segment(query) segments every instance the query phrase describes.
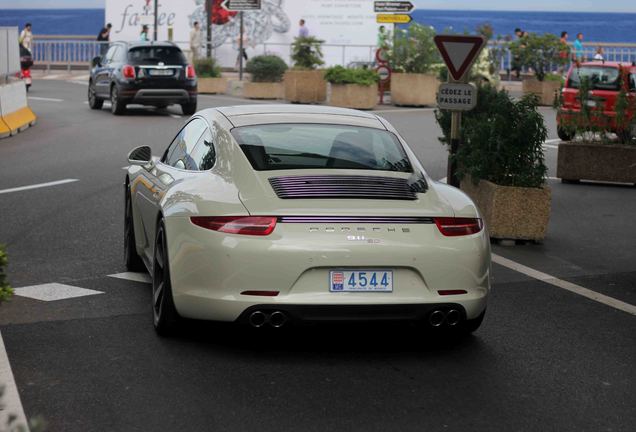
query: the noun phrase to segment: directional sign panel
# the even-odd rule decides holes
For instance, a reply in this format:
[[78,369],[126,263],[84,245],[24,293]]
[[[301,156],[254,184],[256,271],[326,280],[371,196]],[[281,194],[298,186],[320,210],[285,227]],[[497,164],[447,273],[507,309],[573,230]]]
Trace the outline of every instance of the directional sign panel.
[[471,110],[476,106],[477,100],[477,91],[474,85],[462,83],[444,83],[440,85],[437,96],[437,103],[439,108],[441,109],[457,111],[467,111]]
[[224,0],[222,3],[222,7],[229,11],[240,11],[261,10],[261,0]]
[[412,19],[410,15],[404,14],[377,14],[376,19],[376,23],[387,24],[406,24],[410,23]]
[[434,39],[436,45],[453,79],[457,81],[461,80],[477,58],[485,43],[485,38],[478,36],[438,35]]
[[409,1],[374,1],[374,13],[408,13],[413,11],[416,7]]

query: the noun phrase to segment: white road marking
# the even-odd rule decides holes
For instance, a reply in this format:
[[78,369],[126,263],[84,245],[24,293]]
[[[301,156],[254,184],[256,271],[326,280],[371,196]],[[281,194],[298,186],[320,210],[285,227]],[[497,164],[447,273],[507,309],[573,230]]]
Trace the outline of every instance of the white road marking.
[[124,170],[128,170],[129,166],[125,166],[120,169]]
[[518,272],[535,279],[566,290],[630,314],[636,315],[636,306],[630,304],[583,287],[531,268],[511,260],[492,253],[492,261],[507,268]]
[[170,117],[180,119],[182,118],[182,116],[174,114],[170,114]]
[[104,292],[56,283],[45,284],[16,288],[14,288],[14,294],[18,296],[30,298],[43,301],[54,301],[99,294],[103,294]]
[[554,139],[549,139],[545,141],[544,140],[544,144],[547,144],[560,143],[562,140],[558,138]]
[[547,148],[556,149],[560,148],[558,146],[554,145],[547,144],[543,144],[542,147]]
[[49,80],[53,80],[57,79],[63,75],[56,74],[52,74],[54,75],[46,75],[41,78],[42,79]]
[[113,274],[107,276],[110,277],[128,280],[145,283],[151,283],[151,278],[147,273],[127,272],[123,273]]
[[57,181],[50,182],[37,184],[19,187],[1,190],[0,189],[0,194],[2,194],[22,191],[40,188],[49,187],[80,181],[77,179],[65,179]]
[[53,98],[39,97],[29,96],[28,99],[31,100],[44,101],[57,102],[61,102],[65,101],[63,99]]
[[373,110],[369,112],[376,113],[395,113],[416,112],[428,112],[433,111],[437,108],[395,108],[397,109],[377,110]]
[[90,76],[90,74],[84,74],[86,75],[81,75],[75,76],[74,75],[73,80],[82,81],[87,80],[85,81],[89,80]]
[[69,80],[68,82],[75,84],[85,85],[88,86],[88,81]]
[[9,416],[15,416],[15,420],[11,426],[20,426],[27,427],[27,421],[14,378],[1,334],[0,332],[0,386],[5,390],[1,401],[2,405],[0,409],[0,424],[3,428],[8,425]]

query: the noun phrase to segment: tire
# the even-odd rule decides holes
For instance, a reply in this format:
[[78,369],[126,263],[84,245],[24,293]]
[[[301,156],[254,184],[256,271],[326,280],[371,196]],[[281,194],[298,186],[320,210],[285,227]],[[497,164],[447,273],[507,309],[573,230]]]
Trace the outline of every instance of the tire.
[[460,329],[461,333],[467,335],[471,334],[477,330],[481,325],[485,316],[486,311],[484,309],[484,312],[476,318],[471,320],[467,320],[462,323]]
[[116,85],[111,86],[111,95],[110,99],[111,105],[111,113],[115,115],[120,115],[124,114],[126,107],[125,102],[120,99],[119,92]]
[[563,141],[570,141],[574,138],[574,134],[562,128],[558,127],[557,130],[557,134],[559,138]]
[[193,115],[197,110],[197,101],[195,98],[194,100],[190,102],[185,104],[181,104],[182,111],[184,115]]
[[136,250],[136,245],[133,220],[132,205],[130,187],[127,185],[125,196],[125,209],[124,232],[124,259],[127,270],[135,272],[141,272],[146,271],[145,265]]
[[97,97],[95,91],[94,84],[90,81],[88,88],[88,104],[91,109],[95,110],[99,110],[102,108],[103,104],[103,99]]
[[158,226],[153,257],[152,284],[152,300],[153,320],[155,331],[161,336],[168,336],[173,334],[177,330],[180,318],[176,310],[173,299],[170,279],[169,264],[167,253],[167,244],[164,224],[161,220]]

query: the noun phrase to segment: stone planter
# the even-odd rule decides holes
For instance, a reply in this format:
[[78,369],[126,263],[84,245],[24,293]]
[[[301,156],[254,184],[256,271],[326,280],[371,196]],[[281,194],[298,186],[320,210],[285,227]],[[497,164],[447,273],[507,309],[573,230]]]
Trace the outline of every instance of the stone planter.
[[329,101],[329,105],[348,108],[369,110],[374,108],[376,106],[378,99],[378,94],[377,85],[368,86],[356,84],[330,84],[331,92]]
[[529,78],[522,81],[522,90],[524,94],[535,94],[539,97],[540,105],[547,106],[552,106],[556,96],[561,87],[561,81],[552,81],[548,80],[544,81],[539,81],[534,78]]
[[549,221],[551,201],[551,189],[547,186],[543,188],[531,188],[504,186],[497,185],[491,182],[482,180],[475,186],[470,180],[464,179],[461,184],[461,188],[477,205],[484,219],[491,238],[529,240],[540,241],[545,238]]
[[220,77],[222,78],[198,78],[198,93],[207,94],[222,94],[226,92],[228,84],[227,78]]
[[437,104],[436,97],[440,82],[435,75],[426,74],[395,73],[391,75],[391,100],[394,105],[417,106],[433,105]]
[[282,99],[284,95],[284,88],[282,82],[245,82],[243,88],[243,97],[250,99]]
[[563,182],[585,180],[632,183],[636,184],[636,146],[631,145],[605,144],[574,142],[562,142],[558,148],[557,171],[557,177],[561,178]]
[[284,94],[285,100],[295,103],[319,103],[326,101],[327,88],[327,84],[324,78],[324,71],[318,70],[287,70],[284,76]]

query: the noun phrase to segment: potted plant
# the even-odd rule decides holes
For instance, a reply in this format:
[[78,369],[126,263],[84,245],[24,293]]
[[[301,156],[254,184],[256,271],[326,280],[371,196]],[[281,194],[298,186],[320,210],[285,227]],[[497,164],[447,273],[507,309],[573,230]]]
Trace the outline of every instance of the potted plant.
[[[466,112],[462,117],[461,144],[455,156],[462,189],[476,203],[485,221],[491,237],[501,239],[519,239],[540,241],[545,237],[549,220],[551,199],[551,190],[545,183],[546,168],[542,145],[548,134],[542,115],[538,111],[538,101],[535,95],[527,95],[517,101],[513,100],[506,91],[498,91],[489,84],[478,87],[478,106],[472,111]],[[436,111],[436,118],[444,133],[443,142],[448,143],[450,135],[450,111]]]
[[540,104],[546,106],[551,106],[553,105],[561,86],[561,77],[557,74],[550,73],[552,67],[565,64],[568,59],[561,56],[563,48],[562,44],[557,36],[553,34],[546,33],[542,35],[534,33],[530,33],[515,41],[510,44],[510,50],[513,55],[518,58],[521,66],[531,69],[534,73],[534,77],[528,77],[522,81],[522,90],[524,94],[534,94],[538,96]]
[[294,103],[318,103],[326,100],[327,83],[324,79],[324,71],[317,70],[317,67],[324,64],[321,46],[324,41],[318,39],[314,37],[296,37],[292,46],[292,53],[291,57],[294,65],[292,69],[285,72],[284,79],[284,85],[285,99]]
[[198,92],[202,93],[221,94],[226,92],[228,82],[227,79],[222,77],[220,68],[212,58],[197,59],[194,65],[198,80]]
[[[627,71],[620,69],[619,76],[620,90],[613,92],[604,89],[602,98],[598,99],[594,94],[595,87],[588,77],[582,78],[575,97],[580,108],[577,113],[565,108],[562,97],[557,116],[560,136],[568,140],[559,144],[557,162],[557,176],[565,183],[572,183],[584,180],[631,183],[636,184],[636,99],[629,97],[629,77]],[[606,98],[610,99],[610,93],[614,93],[611,98],[614,103],[613,109],[607,106]],[[569,141],[576,136],[576,140]]]
[[330,83],[331,91],[329,101],[329,105],[358,109],[373,109],[376,105],[378,99],[377,84],[379,80],[379,76],[374,70],[366,69],[350,69],[339,66],[328,68],[325,74],[325,80]]
[[249,60],[246,66],[246,71],[251,74],[251,81],[244,84],[243,91],[243,96],[252,99],[279,99],[283,97],[283,89],[282,80],[287,67],[286,63],[279,57],[275,55],[260,55]]
[[397,30],[393,48],[388,52],[393,71],[391,78],[391,100],[396,105],[419,106],[436,104],[436,94],[440,83],[436,75],[433,71],[434,64],[441,64],[441,60],[433,39],[436,33],[432,28],[413,23],[408,30]]
[[6,279],[6,275],[5,271],[7,264],[7,256],[3,245],[0,245],[0,303],[9,300],[13,294],[13,290],[8,283]]

